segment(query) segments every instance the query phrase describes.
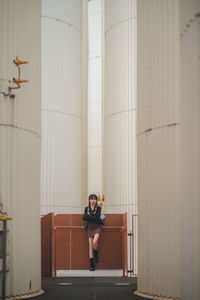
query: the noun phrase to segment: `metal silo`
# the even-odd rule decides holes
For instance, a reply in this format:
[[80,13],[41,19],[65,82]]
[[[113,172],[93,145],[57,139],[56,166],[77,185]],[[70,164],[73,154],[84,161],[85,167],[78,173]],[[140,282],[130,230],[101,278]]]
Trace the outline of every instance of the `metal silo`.
[[180,57],[179,52],[179,1],[170,0],[164,1],[151,1],[141,0],[137,2],[138,29],[137,34],[138,38],[137,85],[137,142],[138,164],[138,202],[139,224],[139,243],[138,290],[141,294],[155,297],[172,298],[180,298],[180,108],[179,85],[179,72],[180,68],[179,61]]
[[[8,225],[7,256],[7,277],[6,296],[13,296],[25,294],[33,294],[41,291],[40,236],[40,158],[41,136],[41,78],[40,74],[41,66],[41,0],[17,0],[19,1],[10,0],[6,1],[2,0],[0,2],[0,58],[0,158],[0,196],[1,208],[14,218]],[[18,68],[12,61],[24,60],[30,63],[19,65],[22,74],[18,73]],[[12,82],[14,77],[21,87],[17,88],[17,83]],[[21,79],[30,81],[25,83],[19,83]],[[8,89],[14,86],[16,89]]]
[[136,7],[136,1],[130,0],[105,0],[105,47],[104,70],[105,74],[104,81],[104,101],[103,105],[104,109],[104,151],[103,155],[104,159],[104,173],[105,211],[115,213],[127,213],[128,231],[132,230],[132,218],[133,214],[137,214],[136,179],[136,48],[136,26],[137,22]]
[[87,149],[86,137],[87,131],[87,33],[87,1],[63,1],[43,0],[42,3],[42,138],[41,183],[41,213],[45,214],[49,212],[60,213],[78,213],[82,211],[82,200],[86,195],[86,191]]
[[200,197],[200,109],[200,59],[199,55],[200,51],[200,1],[193,0],[191,1],[180,1],[180,34],[181,56],[181,78],[180,82],[181,92],[181,173],[181,205],[180,209],[181,213],[181,299],[185,300],[189,299],[194,300],[199,300],[200,288],[199,282],[200,274]]

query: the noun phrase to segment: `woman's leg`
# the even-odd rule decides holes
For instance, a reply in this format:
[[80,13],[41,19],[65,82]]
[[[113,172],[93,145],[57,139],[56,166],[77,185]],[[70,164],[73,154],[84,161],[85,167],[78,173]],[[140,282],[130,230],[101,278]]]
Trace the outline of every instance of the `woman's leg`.
[[95,234],[95,235],[93,239],[93,247],[96,251],[98,248],[98,242],[100,235],[101,234]]
[[93,244],[93,238],[90,238],[88,239],[89,243],[89,251],[90,265],[90,271],[95,271],[94,255]]
[[98,242],[100,235],[101,234],[95,234],[93,241],[94,255],[94,259],[95,263],[98,263],[99,262],[98,253],[98,249],[97,251],[98,247]]
[[89,243],[89,258],[94,258],[93,244],[93,238],[90,238],[88,239]]

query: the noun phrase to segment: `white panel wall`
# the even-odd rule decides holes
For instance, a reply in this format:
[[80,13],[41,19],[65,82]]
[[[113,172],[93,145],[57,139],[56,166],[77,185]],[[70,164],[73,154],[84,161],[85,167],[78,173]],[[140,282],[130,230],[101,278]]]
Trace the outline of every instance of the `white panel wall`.
[[21,85],[21,88],[13,91],[16,95],[14,101],[0,93],[0,201],[3,205],[3,209],[14,218],[9,222],[8,245],[8,260],[7,258],[9,272],[7,274],[7,296],[14,296],[24,294],[34,293],[41,290],[40,234],[40,163],[41,129],[41,78],[40,74],[41,68],[41,0],[0,0],[0,73],[0,91],[6,92],[8,85],[7,79],[12,80],[13,77],[17,78],[17,69],[13,63],[13,59],[18,55],[20,59],[30,60],[29,64],[21,66],[21,78],[30,81]]
[[139,266],[138,289],[143,295],[160,296],[164,298],[180,298],[180,292],[180,202],[180,130],[179,65],[179,1],[169,0],[162,1],[156,0],[149,1],[141,0],[137,2],[138,28],[138,58],[137,79],[138,83],[137,98],[137,107],[138,113],[137,117],[138,169],[138,201],[139,223]]
[[87,201],[88,195],[88,2],[89,1],[86,0],[82,1],[82,30],[83,34],[82,39],[82,45],[83,49],[82,54],[82,212],[84,208]]
[[200,211],[200,87],[200,56],[200,0],[186,1],[180,1],[180,20],[181,30],[180,34],[181,50],[181,136],[181,170],[182,178],[181,182],[182,186],[181,193],[181,213],[182,217],[181,222],[181,299],[185,300],[189,299],[194,300],[198,300],[200,296],[200,287],[199,283],[200,273]]
[[[108,213],[122,213],[127,212],[128,222],[128,231],[132,230],[132,215],[137,214],[136,183],[136,19],[136,1],[132,0],[105,0],[105,79],[104,85],[105,89],[104,102],[104,173],[105,211]],[[128,250],[130,249],[128,243]],[[128,256],[130,259],[130,252]]]
[[82,164],[86,155],[82,150],[82,114],[86,117],[83,113],[82,103],[83,99],[83,83],[82,79],[83,73],[83,37],[86,38],[85,32],[83,34],[82,6],[85,1],[43,0],[42,3],[42,138],[42,155],[41,178],[41,211],[43,215],[49,212],[60,213],[77,213],[82,211],[81,205],[82,197]]
[[102,55],[103,35],[102,30],[103,22],[102,24],[103,18],[102,11],[103,9],[102,4],[102,0],[92,0],[88,2],[88,39],[89,43],[88,80],[88,194],[94,193],[102,195]]

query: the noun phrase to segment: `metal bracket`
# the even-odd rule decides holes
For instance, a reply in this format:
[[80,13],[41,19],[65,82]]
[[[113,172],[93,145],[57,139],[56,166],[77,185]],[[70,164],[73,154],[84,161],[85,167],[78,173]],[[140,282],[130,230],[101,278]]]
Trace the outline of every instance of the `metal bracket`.
[[[0,94],[3,94],[5,98],[6,97],[9,96],[11,100],[15,98],[15,94],[12,94],[11,92],[12,90],[21,88],[20,84],[23,83],[28,82],[28,80],[25,80],[21,79],[21,75],[20,66],[22,64],[26,64],[30,62],[26,61],[23,61],[18,59],[18,56],[16,56],[16,58],[13,62],[16,66],[18,69],[18,78],[13,78],[13,80],[8,80],[8,92],[6,92],[0,91]],[[5,81],[5,79],[1,79],[1,81]],[[14,85],[16,86],[12,86],[12,83],[16,84]]]

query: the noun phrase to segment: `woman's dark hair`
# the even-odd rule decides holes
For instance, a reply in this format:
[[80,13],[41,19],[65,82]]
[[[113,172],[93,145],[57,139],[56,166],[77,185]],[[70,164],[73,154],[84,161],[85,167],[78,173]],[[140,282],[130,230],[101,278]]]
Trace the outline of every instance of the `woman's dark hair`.
[[95,199],[97,202],[98,198],[96,194],[93,194],[89,195],[89,196],[88,200],[93,199]]
[[[92,199],[96,199],[94,200],[98,201],[98,198],[96,194],[90,194],[88,198],[88,207],[87,214],[90,215],[90,207],[91,209],[90,204],[90,200]],[[94,211],[94,214],[96,214],[97,210],[97,203],[96,203]]]

